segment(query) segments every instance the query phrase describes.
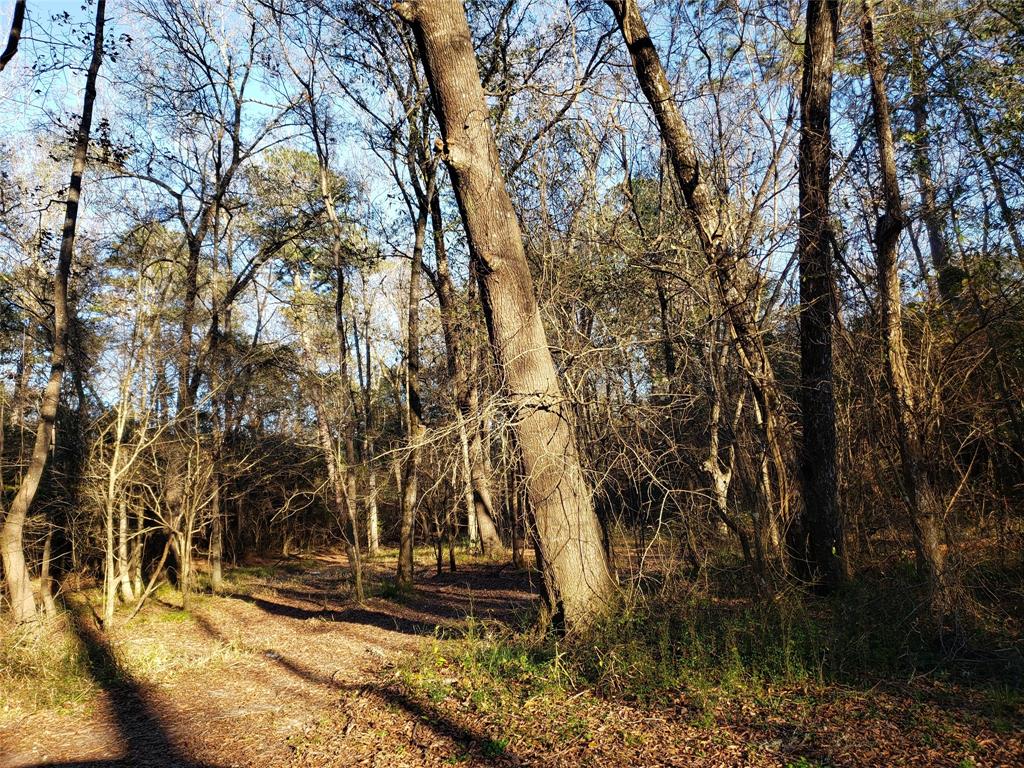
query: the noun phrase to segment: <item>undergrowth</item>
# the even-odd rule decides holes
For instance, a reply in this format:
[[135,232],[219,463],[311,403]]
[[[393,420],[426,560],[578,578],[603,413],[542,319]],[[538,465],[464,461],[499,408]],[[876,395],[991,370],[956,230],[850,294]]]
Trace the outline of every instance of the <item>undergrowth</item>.
[[[1014,708],[1022,701],[1020,642],[1001,656],[976,657],[970,664],[933,640],[919,591],[905,582],[863,580],[827,600],[794,590],[769,601],[661,588],[656,595],[641,595],[580,637],[536,636],[471,622],[464,636],[453,640],[439,640],[403,673],[407,684],[435,702],[455,694],[485,708],[519,706],[534,696],[562,695],[587,689],[598,695],[655,704],[684,696],[700,710],[727,696],[748,695],[768,701],[775,690],[838,683],[854,687],[926,676],[974,685],[991,703],[1012,699]],[[993,643],[975,627],[968,647]]]
[[68,618],[64,615],[20,626],[10,623],[0,626],[0,714],[15,714],[45,710],[62,710],[87,700],[95,690],[95,680],[90,672],[88,655],[77,637],[68,627]]

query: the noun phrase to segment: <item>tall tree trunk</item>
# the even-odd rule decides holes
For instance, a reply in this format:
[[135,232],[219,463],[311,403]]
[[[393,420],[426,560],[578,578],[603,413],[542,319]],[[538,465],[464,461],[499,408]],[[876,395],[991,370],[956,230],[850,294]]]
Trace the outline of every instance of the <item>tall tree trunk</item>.
[[[379,549],[379,516],[377,496],[377,487],[373,405],[372,400],[372,382],[371,351],[369,333],[369,310],[366,311],[363,342],[365,349],[364,366],[364,374],[361,379],[364,418],[363,422],[364,430],[363,457],[367,467],[368,483],[366,504],[367,522],[367,553],[370,558],[376,556]],[[360,354],[358,338],[356,344],[357,359]]]
[[[476,348],[459,322],[454,290],[445,246],[439,196],[435,194],[431,200],[431,215],[437,274],[437,292],[446,351],[448,375],[455,391],[461,428],[465,431],[467,442],[469,487],[472,498],[469,526],[472,544],[479,541],[483,554],[489,555],[502,547],[494,519],[490,472],[485,462],[478,410],[479,390],[475,380],[478,366],[478,356]],[[472,275],[468,301],[472,309],[478,293],[472,288]]]
[[[344,397],[345,414],[343,421],[345,455],[339,479],[344,498],[344,510],[347,520],[348,554],[352,573],[356,600],[362,602],[364,598],[361,547],[359,535],[356,474],[354,469],[356,462],[355,442],[356,420],[356,407],[349,367],[349,342],[345,324],[344,308],[346,288],[341,248],[341,227],[335,218],[335,229],[336,235],[333,258],[336,282],[335,305],[335,327],[338,345],[339,371]],[[360,354],[357,346],[356,355]]]
[[915,32],[910,41],[911,54],[910,75],[910,108],[914,122],[913,139],[911,143],[920,196],[920,214],[926,229],[932,265],[936,272],[940,297],[945,303],[956,303],[960,292],[960,274],[951,264],[949,249],[945,238],[943,224],[936,200],[936,192],[932,174],[930,129],[928,121],[928,86],[923,60],[921,35]]
[[68,285],[72,264],[83,175],[86,166],[96,92],[96,82],[103,55],[103,36],[105,20],[105,0],[97,0],[92,56],[87,74],[82,116],[77,132],[60,249],[53,285],[53,343],[50,362],[50,374],[41,400],[34,446],[29,465],[9,510],[0,533],[0,547],[12,613],[16,621],[22,622],[35,618],[36,608],[25,557],[23,530],[27,515],[39,486],[53,440],[63,376],[68,357]]
[[[653,111],[671,166],[682,191],[700,247],[713,275],[716,290],[736,345],[738,356],[762,415],[761,430],[764,449],[775,472],[777,507],[770,498],[763,499],[768,514],[784,522],[788,517],[789,473],[782,427],[785,417],[778,385],[751,303],[758,282],[737,251],[737,245],[728,240],[727,204],[718,205],[701,169],[702,165],[691,134],[674,101],[671,87],[638,6],[636,0],[606,0],[614,15],[629,52],[638,83]],[[772,553],[772,559],[777,559],[780,553]]]
[[930,608],[941,626],[954,615],[954,593],[942,538],[942,518],[944,509],[941,498],[929,474],[917,405],[919,399],[910,375],[902,325],[902,301],[898,254],[899,236],[906,223],[898,181],[889,103],[885,88],[885,71],[875,40],[872,0],[862,0],[861,31],[867,67],[871,82],[874,128],[878,145],[884,207],[879,216],[874,235],[876,252],[879,301],[881,310],[887,374],[890,380],[891,407],[897,431],[904,495],[909,506],[910,520],[917,551],[924,565],[930,590]]
[[44,543],[40,572],[40,592],[45,614],[52,619],[58,614],[53,589],[53,580],[51,575],[53,534],[54,530],[52,525],[48,527]]
[[463,494],[465,505],[467,528],[467,536],[470,546],[474,548],[479,544],[479,535],[472,480],[472,470],[469,452],[468,439],[465,421],[459,414],[459,430],[460,444],[463,467]]
[[131,550],[130,569],[133,594],[141,596],[143,587],[143,558],[145,542],[145,514],[143,506],[138,504],[135,514],[135,533],[131,542]]
[[115,500],[108,495],[105,501],[104,518],[104,563],[103,586],[103,614],[102,621],[104,629],[108,630],[112,629],[116,603],[118,584],[116,569],[116,555],[114,529],[114,510]]
[[571,408],[562,393],[537,304],[518,220],[504,182],[463,4],[455,0],[421,0],[396,4],[396,9],[412,25],[432,90],[437,115],[445,143],[444,154],[468,238],[471,256],[477,266],[484,312],[494,353],[507,387],[545,565],[554,594],[569,629],[583,628],[608,609],[615,590],[605,555],[591,491],[581,465],[571,419]]
[[[407,442],[402,481],[399,555],[397,569],[397,580],[400,585],[411,586],[414,572],[414,543],[417,496],[417,474],[419,462],[420,446],[425,430],[422,418],[422,406],[419,396],[419,318],[420,280],[427,221],[427,204],[422,204],[415,225],[414,244],[409,276],[406,363],[407,417]],[[427,192],[428,196],[434,194],[432,189]]]
[[800,279],[801,409],[803,428],[800,462],[804,501],[804,526],[810,542],[810,557],[815,574],[827,590],[836,587],[845,577],[844,537],[837,495],[837,443],[833,369],[833,237],[830,222],[831,149],[831,98],[839,13],[839,0],[808,0],[803,78],[800,95],[801,109],[799,152],[799,223],[798,252]]

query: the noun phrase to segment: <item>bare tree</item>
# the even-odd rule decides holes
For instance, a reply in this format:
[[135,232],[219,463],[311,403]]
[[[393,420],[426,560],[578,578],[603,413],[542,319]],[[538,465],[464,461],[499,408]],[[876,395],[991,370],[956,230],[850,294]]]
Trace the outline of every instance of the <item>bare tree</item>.
[[922,399],[911,376],[903,331],[901,282],[899,272],[898,242],[906,221],[898,179],[890,106],[885,84],[885,69],[876,43],[873,0],[862,0],[860,24],[862,40],[871,87],[872,111],[882,190],[882,207],[877,220],[874,235],[878,290],[887,371],[889,382],[892,414],[895,422],[904,494],[908,508],[914,542],[929,584],[931,611],[941,626],[954,617],[954,591],[943,538],[944,503],[929,470],[925,442],[922,438],[920,406]]
[[[752,306],[752,299],[757,291],[757,279],[743,258],[740,238],[729,218],[727,201],[716,200],[690,130],[684,121],[674,100],[673,92],[638,6],[636,0],[606,0],[614,14],[632,61],[637,80],[655,116],[671,167],[681,188],[699,246],[713,277],[714,286],[734,339],[739,360],[749,380],[764,443],[764,456],[761,475],[764,508],[760,539],[769,560],[777,562],[781,554],[779,529],[788,519],[789,461],[784,443],[785,423],[781,394],[772,364]],[[771,479],[769,466],[774,470],[780,504],[778,512],[771,508],[769,484]]]

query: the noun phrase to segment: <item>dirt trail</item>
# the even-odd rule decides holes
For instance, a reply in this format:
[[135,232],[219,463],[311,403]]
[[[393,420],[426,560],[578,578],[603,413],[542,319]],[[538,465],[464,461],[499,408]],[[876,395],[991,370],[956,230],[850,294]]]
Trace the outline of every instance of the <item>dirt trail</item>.
[[[343,559],[326,556],[309,569],[259,581],[248,594],[204,599],[187,615],[166,604],[152,607],[157,619],[115,633],[109,646],[88,620],[76,623],[101,692],[94,705],[63,714],[45,711],[0,729],[0,766],[134,766],[211,768],[218,766],[440,765],[469,760],[478,735],[381,683],[382,676],[406,654],[422,647],[438,632],[463,624],[467,616],[508,620],[533,600],[526,584],[498,566],[470,566],[454,574],[421,578],[414,593],[394,599],[372,598],[359,607],[336,599],[347,578]],[[115,653],[130,673],[124,679],[107,680],[101,670],[113,668]],[[130,672],[137,657],[147,665],[146,682],[134,682]],[[501,757],[485,761],[490,765],[515,764]]]

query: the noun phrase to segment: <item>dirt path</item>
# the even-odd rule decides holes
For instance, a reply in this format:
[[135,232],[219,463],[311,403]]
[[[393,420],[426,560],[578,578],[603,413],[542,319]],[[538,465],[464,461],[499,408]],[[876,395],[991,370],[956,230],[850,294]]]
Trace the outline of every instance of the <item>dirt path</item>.
[[[381,676],[407,653],[418,650],[440,631],[463,624],[466,617],[507,620],[530,605],[528,585],[497,566],[471,566],[455,574],[421,578],[414,594],[392,598],[374,597],[357,607],[335,599],[347,578],[341,558],[321,557],[312,567],[287,575],[259,579],[247,594],[203,599],[187,614],[166,603],[154,605],[145,622],[114,633],[109,645],[88,620],[75,623],[101,691],[94,702],[66,713],[42,712],[0,729],[0,766],[212,766],[443,765],[473,751],[474,740],[484,738],[380,683]],[[115,658],[128,673],[112,680],[103,671],[114,668]],[[513,764],[502,758],[487,764]]]

